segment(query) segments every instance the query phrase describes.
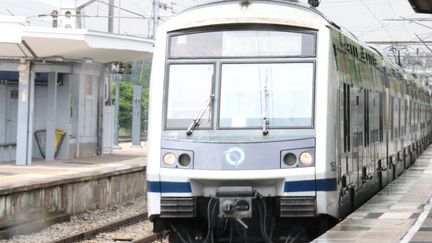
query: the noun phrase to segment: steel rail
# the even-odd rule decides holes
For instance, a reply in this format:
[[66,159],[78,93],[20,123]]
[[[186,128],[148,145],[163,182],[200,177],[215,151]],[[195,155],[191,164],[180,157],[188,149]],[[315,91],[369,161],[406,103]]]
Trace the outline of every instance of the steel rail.
[[93,229],[81,232],[56,240],[52,241],[52,243],[64,243],[75,242],[83,240],[92,238],[98,234],[101,233],[106,232],[110,232],[122,227],[134,224],[140,221],[147,220],[147,213],[141,213],[136,215],[128,217],[123,218],[119,220],[109,223],[106,224]]
[[151,243],[157,240],[160,240],[164,238],[169,234],[169,230],[166,230],[160,233],[153,233],[150,235],[142,237],[132,241],[131,243]]

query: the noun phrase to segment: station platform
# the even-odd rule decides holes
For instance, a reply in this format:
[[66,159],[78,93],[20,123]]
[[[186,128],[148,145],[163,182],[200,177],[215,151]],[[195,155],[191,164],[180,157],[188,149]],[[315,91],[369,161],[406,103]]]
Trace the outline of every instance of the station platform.
[[126,143],[120,145],[122,149],[115,149],[112,154],[97,157],[93,157],[65,160],[46,161],[42,160],[34,160],[31,166],[18,166],[13,162],[0,162],[0,239],[8,238],[17,234],[25,234],[38,231],[51,224],[69,220],[70,216],[90,210],[104,208],[124,202],[133,200],[144,196],[146,192],[146,146],[136,148]]
[[40,184],[45,184],[51,182],[62,182],[68,179],[77,179],[94,175],[99,175],[105,173],[146,166],[146,147],[132,147],[130,143],[120,143],[120,149],[116,149],[110,154],[97,157],[88,157],[76,159],[47,161],[45,160],[33,160],[32,166],[16,166],[14,161],[0,163],[0,193],[5,190],[10,191],[18,187],[22,189],[26,187],[36,187]]
[[317,243],[332,242],[364,242],[391,243],[395,242],[412,243],[428,242],[432,243],[432,206],[431,202],[432,194],[432,146],[423,152],[423,153],[408,170],[358,209],[338,224],[317,239],[312,241]]

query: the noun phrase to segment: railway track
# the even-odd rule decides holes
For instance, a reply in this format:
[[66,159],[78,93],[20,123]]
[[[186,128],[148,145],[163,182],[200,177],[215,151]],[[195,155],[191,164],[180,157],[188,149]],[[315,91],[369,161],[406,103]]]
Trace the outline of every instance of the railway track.
[[169,231],[164,231],[163,233],[157,234],[153,233],[152,235],[145,236],[141,238],[135,240],[135,239],[131,242],[134,243],[150,243],[164,238],[168,236]]
[[[102,225],[89,230],[84,231],[71,235],[52,241],[54,243],[63,243],[76,242],[91,239],[97,235],[101,233],[110,232],[117,230],[122,227],[129,226],[137,223],[141,221],[147,221],[147,213],[141,213],[135,215],[123,218],[119,220]],[[162,234],[155,234],[153,233],[149,235],[144,236],[138,239],[134,239],[128,240],[129,242],[140,243],[145,243],[152,242],[159,239],[163,238],[167,235],[167,231]]]

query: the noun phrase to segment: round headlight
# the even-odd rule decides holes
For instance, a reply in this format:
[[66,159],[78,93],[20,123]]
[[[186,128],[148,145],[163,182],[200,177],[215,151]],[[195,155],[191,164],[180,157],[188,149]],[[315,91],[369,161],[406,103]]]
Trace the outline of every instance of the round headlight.
[[300,156],[300,161],[303,166],[308,166],[312,165],[313,161],[313,158],[311,153],[309,152],[303,152]]
[[164,165],[165,164],[169,166],[172,166],[176,161],[176,156],[172,153],[166,153],[163,158]]
[[186,167],[187,166],[189,166],[191,162],[191,157],[187,154],[181,154],[179,157],[179,164]]
[[297,161],[296,155],[292,153],[288,153],[284,155],[283,160],[283,161],[286,165],[291,166],[295,165]]

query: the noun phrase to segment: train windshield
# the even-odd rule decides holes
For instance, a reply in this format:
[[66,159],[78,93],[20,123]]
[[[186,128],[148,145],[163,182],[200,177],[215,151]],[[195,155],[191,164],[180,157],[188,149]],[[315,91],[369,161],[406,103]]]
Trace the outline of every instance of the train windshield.
[[203,112],[200,123],[200,128],[209,128],[211,124],[210,117],[210,109],[207,105],[211,92],[213,73],[213,64],[179,64],[177,65],[170,65],[169,70],[169,81],[167,109],[167,117],[166,128],[185,128],[189,126],[192,120],[196,118],[201,111]]
[[271,30],[264,28],[260,30],[253,30],[233,29],[196,32],[182,32],[170,34],[167,56],[167,83],[165,114],[165,129],[185,129],[189,135],[194,129],[226,129],[263,128],[263,133],[270,128],[313,128],[313,104],[316,45],[316,32],[308,30],[301,31]]
[[222,67],[220,109],[220,115],[219,126],[222,128],[238,128],[261,127],[264,118],[268,119],[270,127],[312,127],[313,77],[314,70],[313,63],[270,63],[268,64],[223,64]]

